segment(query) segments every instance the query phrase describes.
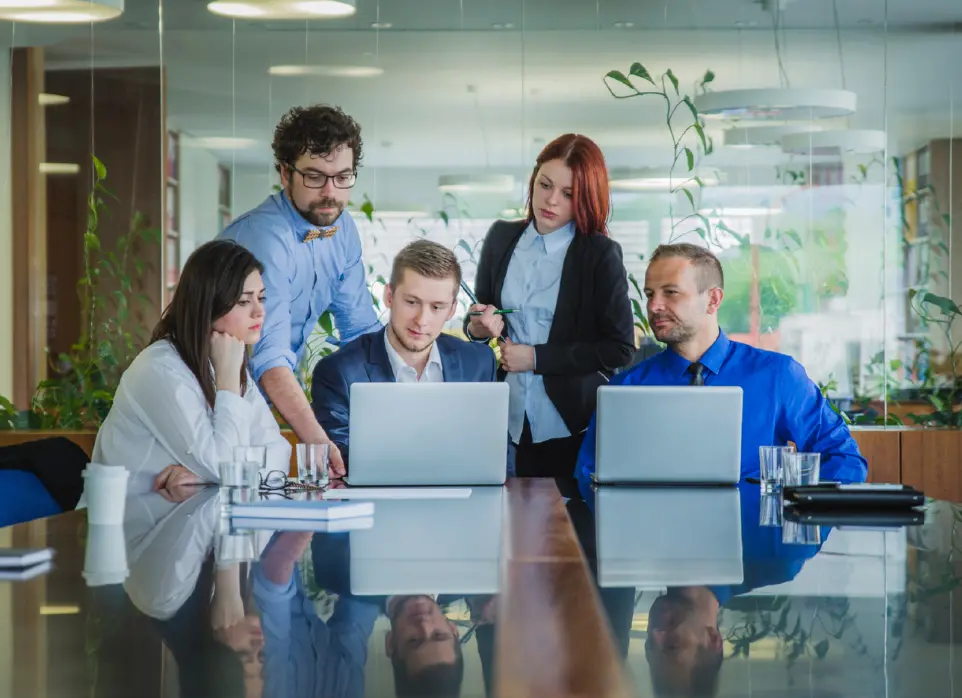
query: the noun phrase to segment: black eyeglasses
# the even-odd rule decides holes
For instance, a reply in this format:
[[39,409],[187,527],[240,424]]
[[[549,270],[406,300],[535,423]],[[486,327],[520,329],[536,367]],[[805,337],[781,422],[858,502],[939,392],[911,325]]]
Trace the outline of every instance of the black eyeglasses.
[[333,181],[334,187],[340,189],[350,189],[355,185],[357,176],[356,172],[336,174],[332,176],[317,172],[305,172],[300,170],[292,165],[288,165],[290,170],[301,175],[304,183],[305,187],[312,189],[320,189],[324,187],[329,179]]
[[260,480],[259,489],[263,491],[278,492],[290,489],[314,491],[321,490],[326,490],[325,486],[302,483],[295,480],[291,480],[285,472],[278,470],[272,470],[265,473],[259,473]]

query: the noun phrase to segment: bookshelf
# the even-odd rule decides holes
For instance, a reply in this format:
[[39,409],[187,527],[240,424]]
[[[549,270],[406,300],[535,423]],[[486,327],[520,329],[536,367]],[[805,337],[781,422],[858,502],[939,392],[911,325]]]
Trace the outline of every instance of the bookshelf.
[[175,132],[167,132],[166,164],[165,211],[165,220],[163,240],[164,248],[165,306],[170,302],[180,274],[180,172],[180,152],[179,135]]

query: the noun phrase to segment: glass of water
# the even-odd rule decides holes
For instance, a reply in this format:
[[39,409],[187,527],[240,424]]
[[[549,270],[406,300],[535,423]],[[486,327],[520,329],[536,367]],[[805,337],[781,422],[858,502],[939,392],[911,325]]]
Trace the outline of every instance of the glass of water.
[[298,471],[298,481],[303,484],[325,486],[329,485],[329,471],[330,443],[316,444],[298,443],[295,447],[296,458]]
[[783,480],[783,471],[786,454],[794,453],[794,447],[790,445],[784,446],[759,446],[761,494],[773,494],[780,490]]
[[258,470],[263,470],[266,466],[266,447],[262,446],[251,446],[236,446],[233,450],[233,457],[236,462],[241,463],[256,464]]
[[784,485],[789,486],[816,485],[819,483],[820,467],[820,453],[791,453],[786,456],[784,463]]

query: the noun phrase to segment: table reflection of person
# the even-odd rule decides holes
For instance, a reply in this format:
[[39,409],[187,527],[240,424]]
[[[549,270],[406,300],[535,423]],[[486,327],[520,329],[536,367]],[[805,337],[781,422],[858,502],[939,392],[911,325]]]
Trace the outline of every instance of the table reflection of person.
[[396,695],[400,698],[419,696],[458,697],[463,677],[464,667],[459,628],[443,614],[437,595],[397,596],[389,598],[385,608],[392,628],[385,636],[385,652],[392,665]]
[[[655,696],[707,697],[716,695],[723,658],[724,639],[718,625],[720,610],[732,599],[755,590],[788,582],[798,576],[807,561],[815,557],[831,531],[831,527],[821,527],[821,543],[810,546],[782,543],[782,527],[759,525],[761,498],[759,486],[744,483],[739,486],[742,544],[743,582],[735,585],[695,585],[668,588],[666,593],[656,599],[649,610],[645,654],[650,670]],[[602,588],[602,601],[623,657],[627,656],[632,618],[635,606],[635,588]],[[594,526],[595,497],[589,496],[584,502],[569,501],[569,512],[594,573],[598,573]]]
[[222,696],[260,696],[262,691],[261,673],[263,637],[258,616],[250,607],[244,566],[237,563],[219,564],[215,557],[215,543],[220,513],[220,503],[216,489],[173,486],[163,494],[151,493],[127,499],[124,529],[130,573],[123,587],[135,608],[149,618],[177,663],[180,696],[184,698]]

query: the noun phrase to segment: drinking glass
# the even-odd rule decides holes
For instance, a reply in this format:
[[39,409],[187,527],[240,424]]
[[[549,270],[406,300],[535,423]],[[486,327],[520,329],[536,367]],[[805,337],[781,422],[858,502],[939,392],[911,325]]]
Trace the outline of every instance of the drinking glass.
[[325,486],[329,484],[329,469],[330,443],[316,444],[298,443],[295,447],[299,483],[320,486]]
[[784,464],[783,481],[785,486],[815,485],[819,483],[820,461],[820,453],[790,453],[785,457]]
[[790,445],[784,446],[759,446],[761,494],[773,494],[780,490],[783,480],[783,471],[786,454],[794,453],[794,447]]

